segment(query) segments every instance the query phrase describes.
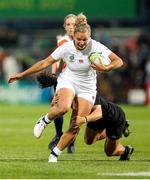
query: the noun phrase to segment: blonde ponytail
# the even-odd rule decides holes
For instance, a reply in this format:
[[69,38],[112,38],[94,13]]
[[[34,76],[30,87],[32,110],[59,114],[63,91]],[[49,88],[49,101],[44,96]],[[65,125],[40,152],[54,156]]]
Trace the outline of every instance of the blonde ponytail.
[[82,33],[83,31],[83,33],[87,31],[88,31],[91,36],[91,29],[87,22],[87,17],[82,13],[81,13],[77,15],[76,20],[74,33],[81,32]]
[[77,16],[75,25],[86,25],[87,24],[87,20],[86,16],[82,13],[78,14]]

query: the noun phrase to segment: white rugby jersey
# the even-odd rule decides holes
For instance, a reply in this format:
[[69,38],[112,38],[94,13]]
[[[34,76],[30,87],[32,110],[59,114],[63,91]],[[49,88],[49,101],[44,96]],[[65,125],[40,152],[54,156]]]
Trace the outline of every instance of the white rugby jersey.
[[105,56],[110,56],[108,55],[112,52],[107,47],[100,43],[92,39],[91,38],[87,46],[84,50],[77,50],[74,45],[74,41],[70,41],[65,43],[61,46],[56,49],[51,55],[55,60],[63,59],[67,66],[64,72],[60,73],[60,76],[68,79],[81,86],[93,90],[97,89],[96,88],[96,70],[94,70],[91,66],[90,68],[90,63],[89,58],[90,54],[94,52],[98,52]]

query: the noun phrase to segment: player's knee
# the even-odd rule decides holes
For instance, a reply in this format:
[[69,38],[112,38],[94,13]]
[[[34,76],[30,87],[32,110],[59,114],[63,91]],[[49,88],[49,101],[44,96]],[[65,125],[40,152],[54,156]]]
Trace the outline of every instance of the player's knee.
[[86,141],[84,142],[88,145],[92,145],[92,141]]
[[68,112],[69,108],[70,107],[65,106],[65,107],[60,106],[62,107],[59,107],[60,114],[62,114],[62,115]]
[[84,140],[85,144],[90,145],[94,142],[93,141],[87,137],[85,135]]
[[113,156],[113,151],[111,151],[107,149],[105,149],[105,153],[108,157]]
[[108,157],[111,157],[112,155],[113,154],[109,152],[105,152]]

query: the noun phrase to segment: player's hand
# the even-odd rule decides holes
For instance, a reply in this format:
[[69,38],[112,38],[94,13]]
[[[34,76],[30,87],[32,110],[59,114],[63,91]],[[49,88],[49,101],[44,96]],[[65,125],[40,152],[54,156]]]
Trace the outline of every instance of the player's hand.
[[99,62],[100,63],[97,63],[91,62],[91,65],[90,66],[94,69],[98,71],[102,71],[103,72],[108,71],[108,70],[107,66],[106,66]]
[[8,79],[8,83],[12,83],[16,81],[21,79],[22,78],[22,74],[20,73],[17,74],[12,76]]
[[81,127],[83,123],[84,124],[87,122],[85,117],[78,116],[74,116],[72,119],[71,123],[71,127],[74,129],[77,129]]
[[86,123],[86,118],[85,117],[77,116],[76,117],[76,126],[80,126],[79,127],[83,124]]

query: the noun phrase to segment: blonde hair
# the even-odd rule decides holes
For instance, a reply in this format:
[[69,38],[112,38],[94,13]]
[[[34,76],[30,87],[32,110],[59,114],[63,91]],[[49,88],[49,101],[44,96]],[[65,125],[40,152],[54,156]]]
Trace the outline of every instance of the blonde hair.
[[65,15],[63,27],[65,28],[66,22],[67,19],[70,18],[75,18],[75,20],[77,16],[73,14],[68,14],[66,17]]
[[91,36],[91,29],[88,23],[87,22],[87,17],[82,13],[81,13],[77,15],[75,25],[74,33],[79,32],[84,32],[88,31]]

